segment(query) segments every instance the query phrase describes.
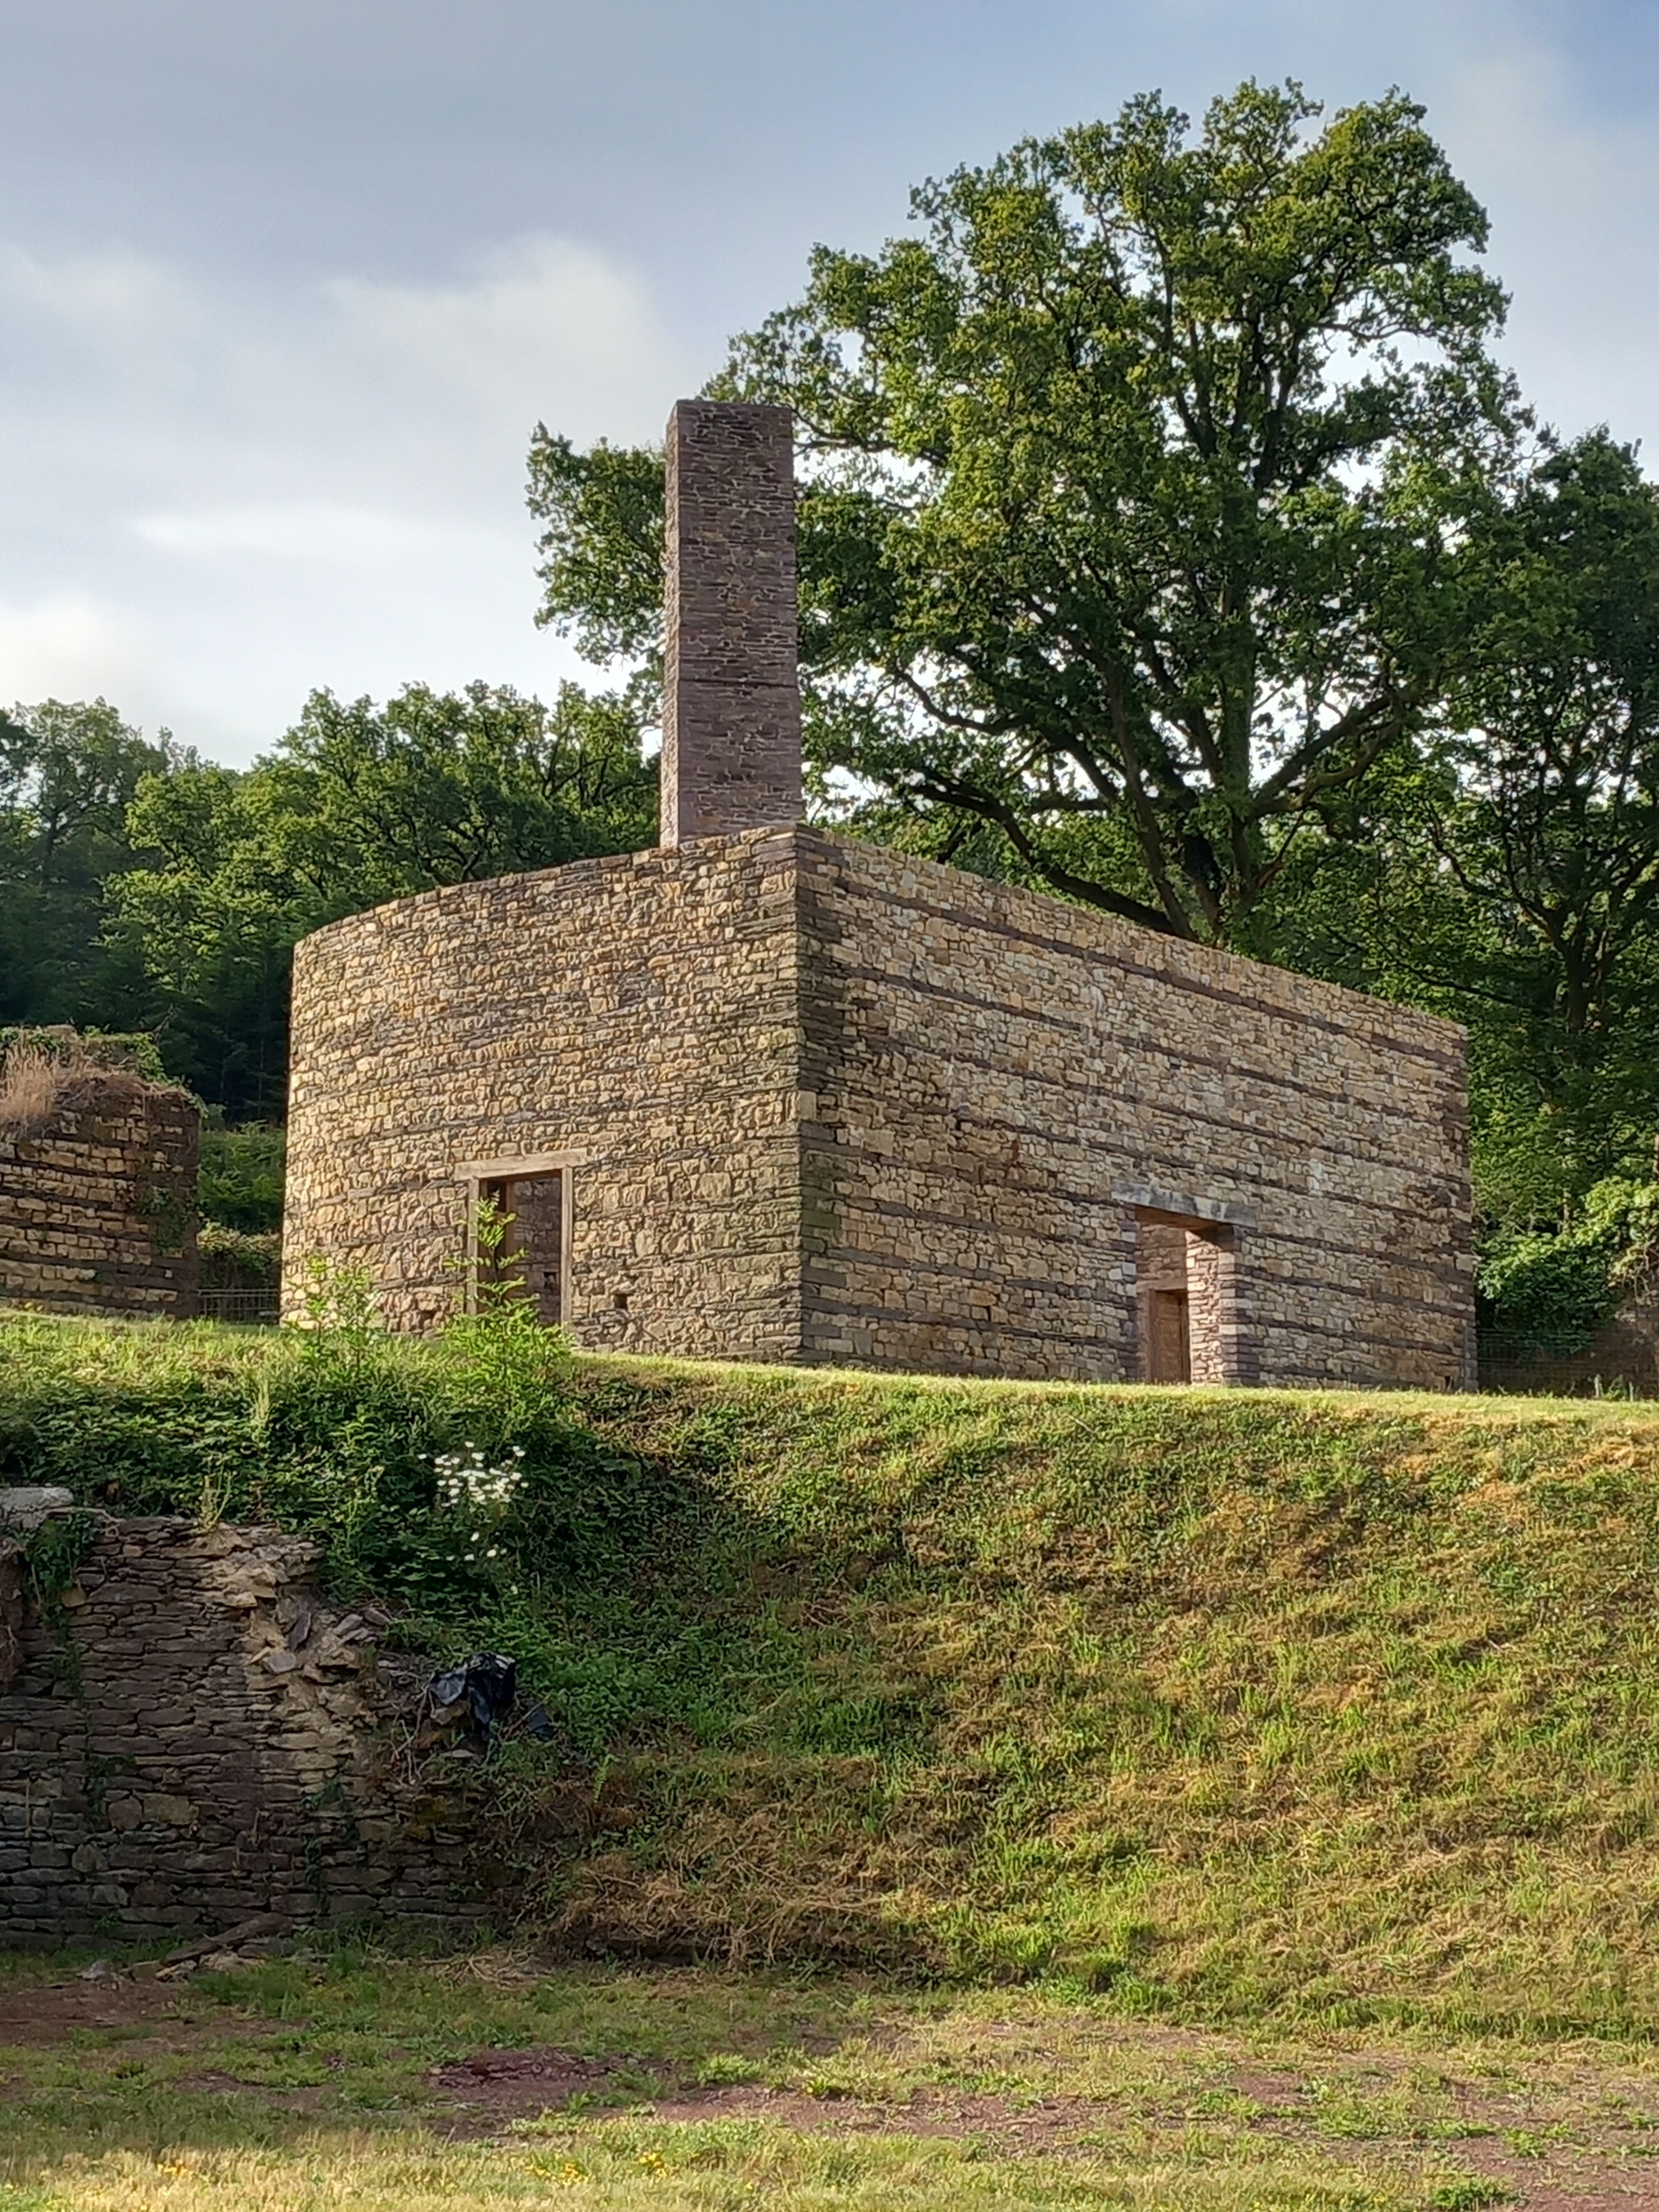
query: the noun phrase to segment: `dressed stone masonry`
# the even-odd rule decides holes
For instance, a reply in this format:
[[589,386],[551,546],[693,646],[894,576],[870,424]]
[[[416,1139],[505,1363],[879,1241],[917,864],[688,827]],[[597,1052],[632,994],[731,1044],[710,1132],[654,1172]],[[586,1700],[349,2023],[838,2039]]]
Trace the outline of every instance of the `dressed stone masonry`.
[[25,1601],[21,1551],[0,1540],[0,1947],[30,1948],[108,1938],[142,1943],[213,1932],[268,1912],[288,1923],[396,1917],[436,1928],[473,1923],[481,1910],[472,1857],[444,1802],[398,1783],[389,1733],[411,1691],[387,1680],[368,1623],[322,1604],[311,1582],[315,1547],[274,1529],[198,1526],[173,1518],[103,1520],[54,1622]]
[[[1464,1037],[1453,1025],[1040,896],[799,824],[799,724],[787,712],[772,644],[729,653],[733,636],[774,640],[793,618],[793,564],[780,554],[773,475],[757,493],[747,459],[774,450],[775,410],[697,405],[670,425],[670,670],[660,848],[435,891],[339,922],[303,941],[295,957],[288,1218],[290,1313],[307,1254],[366,1268],[392,1327],[434,1328],[468,1291],[469,1225],[482,1195],[559,1225],[536,1257],[559,1274],[556,1312],[592,1348],[1058,1379],[1459,1387],[1474,1379]],[[726,472],[728,518],[700,583],[713,453]],[[732,551],[754,513],[753,557]]]

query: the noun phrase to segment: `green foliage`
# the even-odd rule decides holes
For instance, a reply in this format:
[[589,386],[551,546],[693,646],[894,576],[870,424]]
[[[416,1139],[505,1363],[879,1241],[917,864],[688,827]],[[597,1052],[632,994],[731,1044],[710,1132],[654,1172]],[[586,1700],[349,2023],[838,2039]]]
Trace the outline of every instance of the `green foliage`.
[[[0,1480],[64,1483],[89,1504],[123,1513],[183,1512],[208,1518],[270,1519],[320,1537],[336,1587],[404,1601],[420,1619],[485,1631],[501,1607],[522,1603],[526,1589],[617,1564],[662,1498],[630,1458],[600,1446],[574,1416],[569,1353],[559,1335],[526,1325],[516,1312],[470,1320],[433,1346],[396,1345],[378,1329],[365,1285],[349,1271],[314,1266],[306,1277],[306,1328],[246,1346],[201,1324],[152,1345],[135,1333],[66,1333],[54,1323],[22,1320],[0,1325]],[[441,1455],[475,1446],[497,1464],[522,1452],[523,1485],[500,1534],[500,1567],[466,1560],[465,1529],[437,1501],[434,1468]]]
[[280,1279],[281,1237],[275,1232],[250,1232],[210,1220],[202,1223],[197,1234],[201,1285],[205,1289],[255,1289],[275,1285]]
[[528,502],[532,514],[546,526],[540,544],[544,597],[537,621],[574,634],[580,650],[595,663],[647,652],[659,640],[663,592],[664,458],[660,448],[616,448],[602,439],[586,454],[540,423],[532,435],[528,467]]
[[[1001,1386],[570,1358],[557,1338],[477,1322],[441,1342],[19,1322],[0,1328],[0,1478],[68,1481],[88,1502],[272,1518],[321,1536],[337,1590],[392,1599],[406,1636],[445,1656],[483,1644],[512,1651],[560,1731],[554,1745],[513,1745],[493,1771],[494,1848],[520,1870],[544,1935],[580,1947],[884,1965],[996,1980],[1067,1974],[1117,2006],[1334,2024],[1395,2017],[1467,2028],[1650,2033],[1659,2019],[1659,1957],[1650,1915],[1659,1677],[1649,1595],[1659,1572],[1659,1415],[1638,1407],[1369,1395]],[[521,1471],[481,1519],[440,1489],[456,1462]],[[1651,1194],[1607,1197],[1627,1225],[1650,1216]]]
[[21,1024],[0,1027],[0,1062],[16,1046],[22,1046],[60,1060],[90,1060],[100,1067],[132,1069],[151,1082],[161,1083],[167,1079],[155,1038],[147,1032],[113,1033],[91,1029],[77,1031],[67,1027]]
[[1583,1347],[1626,1298],[1650,1282],[1659,1249],[1659,1184],[1610,1177],[1591,1188],[1580,1213],[1551,1234],[1530,1230],[1498,1238],[1484,1259],[1476,1283],[1485,1314],[1493,1328],[1540,1347],[1566,1354]]
[[210,1121],[201,1133],[198,1177],[198,1204],[203,1220],[251,1236],[281,1231],[285,1177],[286,1132],[279,1124],[255,1123],[228,1127]]
[[1582,1348],[1612,1314],[1618,1302],[1611,1280],[1614,1255],[1604,1240],[1575,1227],[1556,1235],[1526,1231],[1499,1241],[1483,1260],[1478,1280],[1480,1298],[1493,1328],[1528,1345],[1566,1354]]
[[101,699],[88,704],[48,701],[0,716],[0,1021],[34,1024],[110,1023],[125,1027],[132,1012],[130,964],[103,942],[103,892],[108,882],[137,862],[125,821],[127,806],[145,775],[167,772],[186,759],[164,732],[152,744]]
[[1471,1028],[1476,1187],[1494,1232],[1545,1229],[1607,1176],[1647,1172],[1653,1155],[1659,969],[1659,499],[1628,452],[1598,432],[1462,495],[1466,519],[1449,584],[1463,608],[1457,657],[1447,667],[1443,697],[1419,753],[1385,763],[1353,805],[1328,811],[1328,841],[1291,860],[1275,890],[1275,945],[1287,961],[1462,1020]]
[[94,1542],[99,1526],[98,1516],[86,1511],[52,1514],[21,1540],[27,1589],[46,1623],[55,1644],[55,1667],[61,1679],[77,1698],[82,1694],[82,1668],[65,1595],[74,1583],[81,1562]]
[[80,1565],[98,1533],[98,1516],[88,1512],[70,1512],[51,1516],[23,1539],[21,1547],[31,1594],[57,1620],[62,1615],[61,1598],[73,1583]]
[[146,863],[111,887],[115,937],[143,967],[156,1019],[167,1024],[172,1052],[206,1095],[239,1114],[280,1108],[285,1079],[287,986],[293,944],[325,921],[404,894],[636,846],[654,835],[654,771],[641,758],[639,722],[626,702],[563,687],[552,709],[504,687],[443,694],[417,684],[382,706],[316,693],[274,752],[245,773],[190,764],[143,781],[130,812],[130,830]]

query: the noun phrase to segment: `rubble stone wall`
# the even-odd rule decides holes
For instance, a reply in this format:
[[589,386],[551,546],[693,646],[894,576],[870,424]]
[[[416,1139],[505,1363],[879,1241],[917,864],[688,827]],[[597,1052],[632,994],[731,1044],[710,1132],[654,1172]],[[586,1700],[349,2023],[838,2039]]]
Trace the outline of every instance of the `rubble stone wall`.
[[871,1366],[1104,1380],[1138,1376],[1134,1210],[1153,1208],[1212,1229],[1218,1283],[1194,1282],[1194,1325],[1226,1304],[1220,1346],[1194,1346],[1194,1379],[1462,1388],[1472,1380],[1473,1278],[1463,1036],[1456,1027],[1347,991],[883,848],[816,836],[800,840],[804,1002],[813,1010],[813,1116],[805,1129],[811,1241],[806,1273],[807,1357]]
[[299,947],[295,981],[287,1255],[292,1314],[307,1253],[366,1267],[394,1327],[431,1327],[453,1306],[467,1235],[469,1173],[539,1161],[568,1177],[568,1325],[587,1348],[1064,1379],[1135,1380],[1143,1371],[1134,1265],[1138,1215],[1164,1216],[1188,1233],[1195,1380],[1459,1387],[1468,1381],[1473,1315],[1463,1037],[1452,1025],[942,866],[817,832],[786,829],[436,891],[333,925]]
[[200,1111],[185,1092],[119,1071],[93,1071],[76,1079],[49,1119],[37,1127],[0,1125],[0,1303],[26,1304],[55,1311],[185,1318],[197,1310],[198,1284],[196,1188]]
[[517,1163],[558,1164],[569,1204],[567,1322],[586,1346],[763,1359],[798,1357],[801,1338],[797,1078],[799,1030],[793,845],[783,836],[647,852],[441,890],[336,923],[301,942],[295,954],[284,1258],[286,1314],[300,1319],[303,1267],[313,1253],[369,1271],[386,1322],[398,1330],[434,1327],[457,1306],[478,1169],[510,1177]]
[[19,1603],[21,1554],[14,1548],[0,1563],[9,1586],[10,1636],[1,1631],[0,1729],[0,1947],[182,1940],[269,1912],[298,1923],[374,1917],[412,1920],[437,1929],[471,1924],[481,1909],[464,1838],[445,1827],[446,1807],[399,1783],[392,1713],[398,1705],[368,1624],[322,1606],[311,1583],[314,1547],[270,1529],[201,1527],[182,1519],[103,1520],[56,1620]]

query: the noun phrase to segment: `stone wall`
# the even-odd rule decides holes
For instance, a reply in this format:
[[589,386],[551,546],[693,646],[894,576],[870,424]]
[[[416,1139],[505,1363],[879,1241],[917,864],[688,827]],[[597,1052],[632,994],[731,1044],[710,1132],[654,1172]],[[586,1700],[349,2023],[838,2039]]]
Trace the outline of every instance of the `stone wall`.
[[815,832],[791,830],[719,840],[428,894],[335,925],[301,945],[295,965],[288,1237],[290,1311],[307,1252],[367,1267],[394,1327],[430,1327],[453,1306],[479,1178],[560,1168],[569,1203],[563,1310],[578,1342],[597,1348],[1053,1378],[1134,1379],[1144,1372],[1134,1267],[1138,1220],[1152,1216],[1180,1228],[1189,1257],[1195,1380],[1461,1386],[1468,1377],[1473,1304],[1462,1036],[1452,1025],[946,868]]
[[1224,1302],[1218,1343],[1194,1342],[1194,1379],[1459,1388],[1472,1380],[1473,1279],[1463,1035],[1455,1027],[1364,996],[878,848],[805,836],[799,841],[804,1002],[811,1011],[805,1177],[812,1240],[806,1275],[807,1358],[919,1370],[1109,1379],[1142,1373],[1134,1266],[1138,1214],[1170,1218],[1213,1253],[1212,1282],[1193,1267],[1194,1328]]
[[490,1181],[559,1169],[570,1196],[566,1318],[585,1344],[766,1358],[797,1358],[801,1342],[798,1076],[800,1028],[793,845],[786,839],[753,839],[637,854],[434,891],[337,923],[301,942],[295,963],[284,1265],[286,1313],[300,1319],[302,1273],[310,1254],[368,1269],[386,1322],[402,1330],[434,1327],[462,1301],[471,1206]]
[[196,1312],[198,1288],[196,1187],[200,1111],[186,1092],[120,1069],[77,1070],[47,1117],[38,1123],[0,1123],[0,1303],[21,1303],[57,1311],[183,1318]]
[[787,409],[762,404],[682,401],[672,412],[666,436],[665,652],[661,786],[661,842],[669,847],[715,835],[794,823],[803,812],[792,417]]
[[322,1605],[310,1581],[314,1547],[276,1532],[164,1520],[102,1521],[56,1626],[35,1607],[19,1607],[20,1553],[0,1554],[0,1617],[10,1611],[13,1638],[1,1618],[0,1758],[0,1945],[25,1948],[103,1940],[148,1942],[215,1933],[260,1912],[297,1923],[379,1916],[441,1929],[472,1924],[480,1908],[464,1837],[444,1826],[447,1808],[398,1778],[396,1712],[410,1700],[386,1680],[368,1623]]

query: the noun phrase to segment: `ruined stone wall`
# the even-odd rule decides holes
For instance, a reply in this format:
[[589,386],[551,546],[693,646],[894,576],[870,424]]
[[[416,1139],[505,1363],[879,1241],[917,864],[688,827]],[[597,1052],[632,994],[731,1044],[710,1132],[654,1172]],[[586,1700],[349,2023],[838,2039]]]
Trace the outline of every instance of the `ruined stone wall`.
[[797,1082],[799,1028],[793,848],[785,837],[740,840],[592,861],[434,892],[333,925],[301,944],[295,968],[285,1262],[287,1311],[299,1318],[301,1271],[313,1252],[369,1270],[386,1321],[400,1330],[434,1327],[456,1307],[467,1232],[470,1168],[507,1174],[526,1159],[559,1162],[570,1199],[568,1323],[586,1346],[759,1358],[796,1357],[800,1341]]
[[804,1003],[814,1011],[803,1089],[816,1095],[803,1171],[811,1238],[806,1296],[808,1357],[895,1368],[1107,1379],[1138,1375],[1134,1208],[1153,1206],[1213,1222],[1237,1285],[1233,1381],[1459,1387],[1466,1379],[1473,1312],[1462,1035],[1453,1025],[939,866],[842,840],[801,837]]
[[[310,1582],[314,1547],[272,1530],[214,1528],[173,1519],[104,1521],[55,1626],[31,1606],[0,1684],[0,1944],[15,1948],[111,1939],[141,1943],[216,1932],[260,1912],[299,1923],[378,1917],[414,1920],[436,1929],[473,1923],[481,1905],[465,1838],[444,1826],[446,1808],[399,1784],[385,1718],[392,1704],[368,1624],[322,1606]],[[18,1553],[11,1553],[9,1610],[17,1623]]]
[[78,1073],[48,1118],[37,1127],[0,1124],[0,1303],[23,1303],[58,1311],[185,1318],[197,1310],[196,1189],[200,1112],[186,1093],[118,1070]]

